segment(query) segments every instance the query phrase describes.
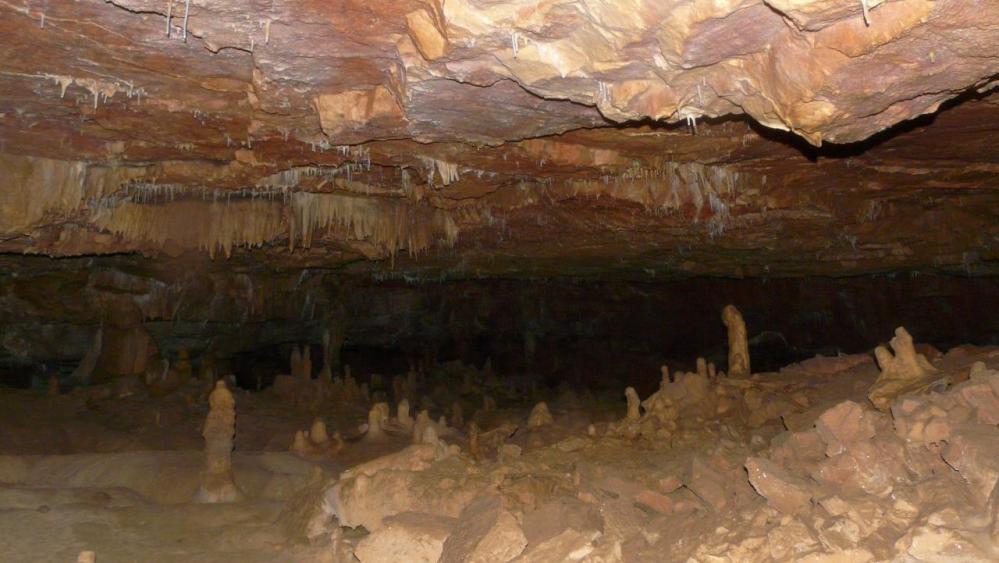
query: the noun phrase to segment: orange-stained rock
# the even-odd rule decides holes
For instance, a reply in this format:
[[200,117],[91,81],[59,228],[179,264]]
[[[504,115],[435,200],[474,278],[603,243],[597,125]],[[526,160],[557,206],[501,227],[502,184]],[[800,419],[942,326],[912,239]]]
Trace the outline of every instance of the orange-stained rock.
[[793,476],[776,464],[769,460],[761,458],[749,458],[746,463],[746,468],[749,474],[750,483],[760,494],[766,498],[769,505],[779,511],[788,514],[793,513],[808,506],[812,497],[808,484],[803,480]]

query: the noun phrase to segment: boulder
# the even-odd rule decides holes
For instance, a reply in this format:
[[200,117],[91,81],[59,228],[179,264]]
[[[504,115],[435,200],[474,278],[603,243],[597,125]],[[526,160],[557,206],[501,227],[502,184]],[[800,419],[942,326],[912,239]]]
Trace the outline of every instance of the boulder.
[[455,525],[455,519],[417,512],[404,512],[384,519],[382,527],[361,540],[355,549],[354,554],[361,563],[379,563],[393,561],[404,561],[414,563],[436,563],[440,558],[444,544]]
[[501,563],[509,561],[521,554],[527,544],[527,540],[517,520],[508,510],[504,509],[498,497],[480,497],[469,504],[460,514],[457,526],[444,544],[439,563]]
[[746,465],[750,482],[759,494],[765,497],[771,507],[781,512],[790,514],[808,505],[812,497],[808,483],[803,479],[793,476],[783,468],[768,459],[754,457],[747,460]]
[[815,424],[816,429],[826,446],[826,455],[831,456],[841,453],[851,444],[872,438],[875,433],[875,425],[870,415],[866,413],[864,407],[852,401],[844,401],[820,415]]

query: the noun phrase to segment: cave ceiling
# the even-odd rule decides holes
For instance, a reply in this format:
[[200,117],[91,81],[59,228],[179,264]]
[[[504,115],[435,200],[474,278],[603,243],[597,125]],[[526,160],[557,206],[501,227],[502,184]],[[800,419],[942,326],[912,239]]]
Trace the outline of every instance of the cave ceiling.
[[281,267],[324,267],[399,276],[755,276],[848,274],[898,270],[997,273],[999,262],[999,7],[994,0],[478,0],[210,0],[0,0],[0,252],[57,257],[130,253],[148,256],[201,255],[224,264],[266,263]]

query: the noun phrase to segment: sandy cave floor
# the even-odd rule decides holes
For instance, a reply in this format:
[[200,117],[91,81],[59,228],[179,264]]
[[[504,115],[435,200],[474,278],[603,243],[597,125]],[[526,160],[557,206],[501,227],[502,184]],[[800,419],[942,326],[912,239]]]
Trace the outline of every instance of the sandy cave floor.
[[[627,415],[623,394],[563,388],[547,391],[506,383],[500,375],[454,363],[390,382],[367,381],[370,391],[336,381],[284,379],[264,392],[235,391],[237,418],[233,473],[247,500],[226,504],[193,504],[203,465],[201,426],[207,412],[208,383],[194,379],[170,389],[110,384],[54,393],[7,389],[0,391],[0,547],[4,561],[74,561],[83,550],[94,551],[97,561],[622,561],[985,561],[999,558],[999,371],[999,348],[959,347],[942,354],[920,347],[932,369],[932,385],[894,398],[888,411],[874,410],[867,396],[882,372],[872,354],[817,358],[742,380],[704,373],[674,373],[635,415]],[[343,438],[289,446],[318,419]],[[430,418],[399,419],[394,393],[429,411]],[[383,400],[391,405],[391,417],[368,424],[370,404]]]

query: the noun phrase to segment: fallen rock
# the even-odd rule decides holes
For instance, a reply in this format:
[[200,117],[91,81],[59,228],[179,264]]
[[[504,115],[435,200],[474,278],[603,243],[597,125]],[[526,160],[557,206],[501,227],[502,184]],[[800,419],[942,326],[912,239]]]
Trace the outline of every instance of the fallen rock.
[[439,563],[498,563],[510,561],[521,553],[527,544],[526,538],[515,517],[508,511],[503,508],[499,497],[482,497],[471,502],[460,514],[457,526],[449,538],[445,541]]
[[525,552],[513,561],[520,563],[541,563],[579,561],[591,554],[595,549],[592,542],[601,536],[600,532],[593,530],[582,532],[572,529],[566,529],[565,531],[542,542],[529,546]]
[[898,554],[906,554],[912,559],[906,558],[902,560],[927,561],[960,561],[964,562],[987,561],[995,561],[996,553],[984,553],[972,539],[963,535],[960,531],[931,525],[914,528],[896,542],[895,547]]
[[780,525],[768,532],[767,539],[770,554],[776,561],[785,561],[796,560],[802,555],[818,549],[819,543],[809,528],[803,523],[795,518],[787,521],[782,521]]
[[759,494],[765,497],[771,507],[783,513],[790,514],[808,505],[812,497],[808,484],[804,479],[795,477],[781,467],[767,459],[754,457],[747,460],[746,465],[750,482]]
[[568,529],[584,532],[590,530],[603,531],[603,520],[597,508],[572,497],[568,498],[559,498],[543,505],[524,515],[522,522],[525,536],[529,544],[538,544],[558,535]]
[[876,432],[874,422],[862,406],[852,401],[845,401],[822,413],[817,420],[815,426],[818,433],[825,443],[826,447],[826,455],[831,456],[841,453],[851,444],[872,438]]
[[984,505],[999,479],[999,458],[996,454],[999,450],[999,431],[994,427],[974,425],[963,428],[951,438],[943,452],[943,458],[952,467],[958,471],[963,479],[970,485],[979,501]]
[[436,563],[440,558],[444,544],[455,524],[455,519],[428,514],[413,512],[404,512],[384,519],[383,526],[360,541],[355,550],[354,554],[361,563],[379,563],[393,561],[403,561],[415,563]]
[[983,377],[977,377],[970,381],[962,383],[953,389],[953,393],[959,402],[973,410],[977,421],[983,424],[994,425],[999,424],[999,396],[996,391],[999,386],[999,374]]
[[692,492],[716,510],[721,511],[729,504],[729,500],[732,495],[728,489],[728,479],[724,473],[713,467],[704,459],[700,457],[694,457],[691,466],[690,475],[685,484]]
[[810,474],[817,481],[827,486],[836,487],[845,492],[870,494],[883,497],[889,494],[896,483],[907,479],[907,473],[904,461],[905,453],[901,444],[887,442],[880,439],[857,443],[844,453],[832,457],[821,463],[816,471]]

